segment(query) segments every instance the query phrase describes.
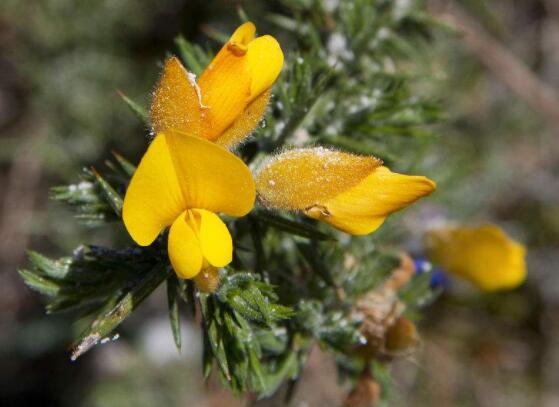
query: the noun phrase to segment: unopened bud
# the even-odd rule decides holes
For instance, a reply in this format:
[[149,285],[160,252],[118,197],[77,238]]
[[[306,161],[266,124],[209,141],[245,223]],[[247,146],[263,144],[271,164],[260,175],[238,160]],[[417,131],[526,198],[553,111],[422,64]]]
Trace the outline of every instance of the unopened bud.
[[217,288],[219,284],[220,280],[219,272],[217,268],[210,266],[208,266],[195,276],[193,279],[198,289],[202,292],[209,293],[213,293]]

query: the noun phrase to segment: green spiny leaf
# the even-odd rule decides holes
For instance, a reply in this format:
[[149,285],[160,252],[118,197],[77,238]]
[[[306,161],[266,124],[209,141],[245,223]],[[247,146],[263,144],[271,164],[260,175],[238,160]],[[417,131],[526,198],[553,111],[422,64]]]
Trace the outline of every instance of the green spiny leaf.
[[106,199],[109,204],[114,211],[116,215],[120,217],[122,212],[123,200],[121,196],[114,189],[93,167],[92,172]]
[[99,315],[96,319],[80,336],[73,349],[71,359],[75,360],[94,346],[113,331],[116,327],[134,311],[144,299],[160,285],[172,272],[170,267],[155,266],[152,270],[140,277],[134,286],[126,292],[110,310]]
[[118,93],[121,98],[127,105],[134,114],[141,120],[148,125],[149,121],[149,115],[147,110],[138,103],[134,101],[123,93],[124,92],[118,91]]
[[174,341],[177,348],[180,353],[181,347],[180,317],[178,290],[178,282],[176,276],[171,275],[167,280],[167,292],[169,312],[169,317]]
[[186,40],[183,35],[181,35],[175,38],[175,43],[179,51],[181,58],[184,62],[189,70],[196,75],[200,75],[203,71],[205,67],[209,64],[210,60],[209,55],[205,52],[198,46]]
[[28,270],[23,269],[17,271],[23,279],[26,285],[32,289],[50,297],[56,297],[61,291],[63,287],[62,285],[44,277],[40,276],[33,272]]
[[130,177],[133,175],[136,170],[136,166],[135,166],[118,153],[114,151],[112,151],[112,153],[115,158],[122,168],[126,174]]
[[34,268],[38,270],[47,275],[48,277],[56,279],[63,279],[67,276],[71,259],[65,258],[55,261],[44,256],[34,251],[28,251],[28,258]]
[[320,240],[326,240],[335,241],[336,238],[315,228],[309,224],[289,219],[282,216],[276,215],[269,212],[262,211],[258,211],[255,216],[263,223],[270,226],[283,231],[299,236],[311,239]]

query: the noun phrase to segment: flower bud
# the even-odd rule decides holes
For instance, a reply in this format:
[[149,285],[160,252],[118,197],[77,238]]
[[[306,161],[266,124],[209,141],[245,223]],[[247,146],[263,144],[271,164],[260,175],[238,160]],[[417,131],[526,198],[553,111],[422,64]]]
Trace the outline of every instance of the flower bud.
[[220,280],[219,270],[216,267],[208,266],[195,276],[193,279],[197,287],[201,292],[208,293],[213,293],[217,288],[219,284]]
[[363,235],[371,233],[381,226],[388,215],[410,204],[435,190],[435,183],[424,176],[410,176],[391,172],[387,167],[382,166],[382,161],[373,157],[356,155],[320,147],[289,150],[273,158],[260,170],[256,177],[257,190],[263,205],[274,208],[301,211],[312,218],[326,222],[343,231],[355,235]]

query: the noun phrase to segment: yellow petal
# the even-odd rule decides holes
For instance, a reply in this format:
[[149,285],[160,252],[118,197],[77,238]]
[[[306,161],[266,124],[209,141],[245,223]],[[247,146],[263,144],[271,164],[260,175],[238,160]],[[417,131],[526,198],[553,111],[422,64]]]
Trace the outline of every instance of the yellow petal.
[[307,210],[306,214],[314,218],[322,220],[345,232],[355,235],[363,235],[371,233],[380,227],[388,215],[413,203],[420,198],[429,194],[435,189],[435,182],[423,176],[410,176],[391,172],[387,167],[382,166],[377,168],[357,185],[328,200],[323,203],[327,213]]
[[208,67],[202,74],[198,83],[201,90],[203,105],[207,107],[204,111],[205,133],[206,137],[213,141],[219,138],[223,132],[231,126],[245,110],[249,104],[270,88],[280,72],[283,61],[283,54],[279,45],[273,37],[265,36],[253,40],[255,29],[253,23],[246,23],[237,29],[229,41],[222,48]]
[[200,245],[203,256],[209,264],[215,267],[224,267],[232,261],[232,256],[233,248],[232,239],[227,227],[221,219],[215,214],[206,210],[196,209],[191,210],[200,218],[199,223],[199,235]]
[[198,82],[202,95],[202,102],[205,107],[204,112],[205,136],[210,140],[216,140],[223,131],[231,125],[243,111],[247,105],[250,94],[250,87],[251,79],[249,66],[244,54],[240,54],[232,50],[228,42],[219,52],[200,77]]
[[167,142],[164,135],[157,135],[150,145],[132,178],[126,193],[123,205],[123,220],[126,227],[133,240],[139,245],[144,246],[151,244],[163,228],[172,224],[177,217],[186,207],[175,172],[175,168],[168,150]]
[[242,160],[223,148],[209,141],[173,131],[167,131],[165,134],[180,187],[184,196],[185,208],[193,208],[204,209],[214,212],[220,212],[233,216],[243,216],[251,210],[255,199],[255,187],[251,172]]
[[277,78],[282,68],[284,59],[283,53],[279,44],[275,38],[269,35],[265,35],[254,40],[248,44],[248,50],[247,55],[251,73],[251,78],[250,97],[249,102],[253,100],[265,91],[269,89]]
[[484,291],[493,291],[513,288],[521,284],[526,278],[525,250],[524,246],[509,238],[501,229],[494,225],[485,225],[477,227],[447,227],[431,231],[427,236],[426,243],[429,255],[434,263],[441,265],[448,272],[466,279]]
[[229,149],[233,148],[245,139],[256,128],[262,117],[267,107],[270,96],[270,91],[265,91],[247,106],[247,107],[228,129],[223,132],[215,141],[215,143]]
[[171,57],[165,63],[163,73],[154,93],[151,108],[151,120],[155,132],[160,132],[171,129],[182,131],[193,136],[202,137],[202,122],[199,90],[196,85],[194,75],[188,73],[176,57]]
[[170,229],[168,239],[168,252],[171,263],[177,275],[181,278],[185,279],[192,278],[198,274],[201,270],[203,265],[203,256],[199,240],[195,231],[187,220],[187,213],[183,212],[173,223]]
[[436,183],[425,177],[397,174],[382,166],[380,160],[372,157],[360,156],[322,148],[313,148],[288,151],[271,160],[257,176],[257,190],[264,204],[273,207],[294,210],[303,210],[307,216],[327,222],[339,229],[349,233],[359,235],[371,233],[381,225],[387,215],[410,204],[433,191]]
[[230,38],[228,42],[230,48],[235,46],[246,52],[248,44],[254,39],[256,33],[256,29],[255,25],[251,22],[246,22],[237,28]]

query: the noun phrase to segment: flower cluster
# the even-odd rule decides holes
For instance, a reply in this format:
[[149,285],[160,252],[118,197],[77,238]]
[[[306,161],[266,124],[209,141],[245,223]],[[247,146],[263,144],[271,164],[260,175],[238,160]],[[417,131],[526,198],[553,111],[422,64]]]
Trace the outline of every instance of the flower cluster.
[[[228,150],[238,145],[254,130],[264,113],[271,95],[270,89],[280,73],[283,62],[283,53],[277,41],[269,35],[255,38],[255,25],[246,22],[236,30],[198,80],[184,68],[176,57],[169,58],[154,94],[151,109],[151,122],[156,135],[131,181],[124,200],[123,217],[127,229],[136,243],[143,246],[150,245],[164,228],[169,227],[168,252],[172,266],[180,278],[194,278],[200,289],[213,292],[217,283],[217,269],[231,263],[233,250],[232,238],[225,224],[215,213],[223,213],[230,216],[243,216],[252,210],[257,192],[264,207],[301,212],[311,218],[323,221],[342,231],[355,235],[367,235],[380,227],[388,215],[431,193],[437,185],[425,176],[412,176],[391,172],[378,158],[351,154],[323,147],[292,149],[270,158],[256,174],[256,181],[243,161]],[[461,276],[487,291],[513,287],[525,280],[524,247],[506,237],[502,231],[493,225],[477,228],[447,228],[431,232],[426,240],[431,259],[449,272]]]
[[231,216],[244,216],[252,209],[257,191],[262,203],[268,208],[301,211],[310,218],[322,220],[342,231],[355,235],[369,234],[379,227],[388,215],[431,193],[435,188],[435,182],[425,177],[393,173],[376,158],[346,153],[322,147],[289,150],[270,159],[257,174],[255,183],[249,169],[243,161],[229,151],[241,142],[254,130],[264,113],[270,97],[270,90],[282,68],[283,54],[278,42],[268,35],[255,38],[255,25],[249,22],[238,28],[198,79],[186,70],[175,56],[168,59],[153,98],[151,109],[151,121],[155,135],[128,187],[123,206],[123,222],[135,242],[143,246],[150,245],[164,228],[169,227],[168,252],[172,266],[179,278],[193,278],[202,290],[211,291],[215,290],[217,269],[231,263],[233,250],[232,238],[225,224],[215,213],[221,213]]

